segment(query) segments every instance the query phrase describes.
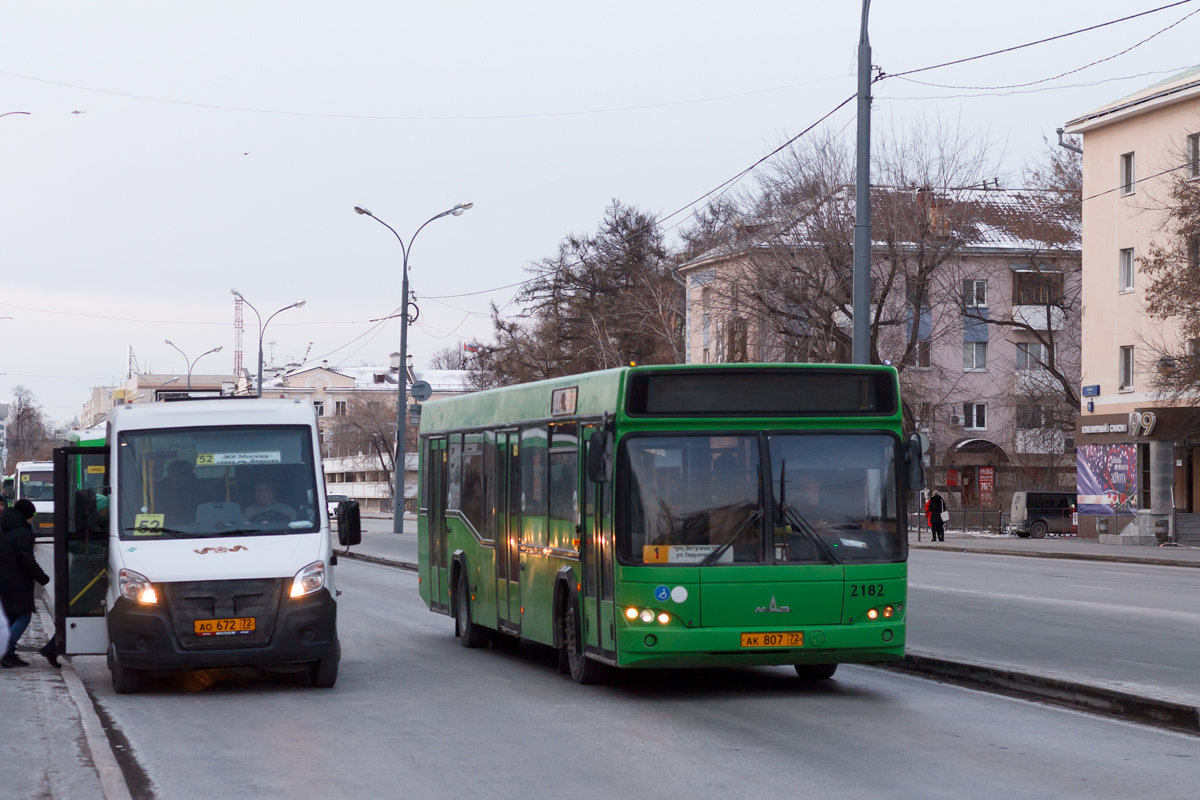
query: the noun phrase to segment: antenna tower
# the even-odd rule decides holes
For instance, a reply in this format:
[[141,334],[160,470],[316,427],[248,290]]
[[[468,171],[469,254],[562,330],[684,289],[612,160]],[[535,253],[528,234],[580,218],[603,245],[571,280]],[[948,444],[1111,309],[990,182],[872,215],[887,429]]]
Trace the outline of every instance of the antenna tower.
[[243,368],[243,347],[242,343],[243,331],[243,298],[235,296],[235,311],[234,315],[235,341],[233,371],[235,376],[241,376]]

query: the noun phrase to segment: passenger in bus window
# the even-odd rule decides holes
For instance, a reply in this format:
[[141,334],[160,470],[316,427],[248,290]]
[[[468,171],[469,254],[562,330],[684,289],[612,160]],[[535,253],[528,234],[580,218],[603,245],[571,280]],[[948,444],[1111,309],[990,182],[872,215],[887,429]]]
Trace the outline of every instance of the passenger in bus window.
[[195,523],[197,503],[200,499],[200,488],[191,462],[183,459],[177,459],[168,463],[166,477],[160,481],[155,493],[156,507],[152,513],[161,513],[165,515],[164,522],[166,526],[189,525]]

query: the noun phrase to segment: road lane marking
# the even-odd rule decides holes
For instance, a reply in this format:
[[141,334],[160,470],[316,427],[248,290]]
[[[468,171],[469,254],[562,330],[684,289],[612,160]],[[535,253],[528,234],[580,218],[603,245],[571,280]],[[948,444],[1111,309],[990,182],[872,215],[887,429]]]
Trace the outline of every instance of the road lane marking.
[[993,598],[998,599],[1058,606],[1095,611],[1113,612],[1145,618],[1153,617],[1200,624],[1200,613],[1148,607],[1124,606],[1116,604],[1006,593],[983,590],[947,587],[909,582],[908,588]]
[[1091,590],[1111,591],[1115,590],[1115,587],[1110,587],[1091,585],[1067,584],[1066,586],[1074,588],[1079,588]]

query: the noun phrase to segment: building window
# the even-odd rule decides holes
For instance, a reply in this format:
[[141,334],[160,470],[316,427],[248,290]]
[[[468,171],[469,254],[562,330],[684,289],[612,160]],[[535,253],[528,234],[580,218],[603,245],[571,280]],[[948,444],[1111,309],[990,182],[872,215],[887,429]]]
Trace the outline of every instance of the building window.
[[1139,497],[1138,508],[1143,509],[1149,509],[1151,505],[1150,480],[1150,447],[1148,443],[1139,443],[1137,447],[1138,475],[1138,493]]
[[1186,143],[1187,169],[1187,174],[1190,179],[1200,178],[1200,133],[1188,135]]
[[1022,370],[1028,370],[1045,369],[1049,362],[1049,348],[1045,344],[1038,342],[1032,343],[1017,343],[1017,369]]
[[347,401],[339,400],[335,402],[335,416],[345,416],[347,412]]
[[987,307],[987,280],[967,279],[963,281],[963,293],[964,307],[970,308]]
[[1120,187],[1122,195],[1128,195],[1134,193],[1136,184],[1135,165],[1134,153],[1123,154],[1120,158]]
[[1134,372],[1134,350],[1133,346],[1121,346],[1119,352],[1119,389],[1122,391],[1128,391],[1133,389]]
[[987,415],[986,410],[986,403],[963,403],[963,425],[964,429],[973,430],[986,430]]
[[927,402],[921,402],[915,405],[914,425],[915,429],[927,432],[931,430],[934,410],[934,404]]
[[1119,250],[1119,292],[1131,292],[1134,288],[1134,252],[1133,247]]
[[1053,416],[1051,411],[1043,408],[1038,403],[1021,403],[1016,405],[1016,424],[1018,429],[1035,430],[1047,427],[1053,424]]
[[917,368],[931,368],[931,342],[927,340],[921,340],[914,343],[914,348],[907,356],[905,362],[906,366]]
[[1013,305],[1061,305],[1063,278],[1062,273],[1034,271],[1027,270],[1014,273],[1014,282]]
[[324,401],[314,401],[313,406],[315,410],[316,416],[321,417],[325,416],[324,409],[325,405]]
[[977,371],[986,370],[987,358],[987,342],[965,342],[963,346],[963,371]]

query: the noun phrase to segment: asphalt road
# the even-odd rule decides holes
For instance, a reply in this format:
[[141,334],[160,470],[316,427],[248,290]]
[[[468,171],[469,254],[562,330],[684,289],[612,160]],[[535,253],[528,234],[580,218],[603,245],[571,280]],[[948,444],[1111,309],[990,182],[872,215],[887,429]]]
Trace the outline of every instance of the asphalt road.
[[291,677],[232,670],[153,680],[143,694],[115,696],[102,658],[75,658],[81,676],[123,732],[159,798],[551,797],[828,798],[1194,798],[1200,739],[863,667],[844,667],[824,686],[804,686],[789,668],[625,673],[613,686],[579,687],[557,671],[554,653],[528,645],[515,654],[460,648],[450,619],[428,612],[417,597],[415,574],[346,559],[338,567],[343,657],[340,680],[333,690],[310,689]]
[[923,551],[910,553],[907,648],[943,657],[1024,669],[1040,674],[1114,687],[1137,694],[1200,704],[1200,569],[1115,563]]

